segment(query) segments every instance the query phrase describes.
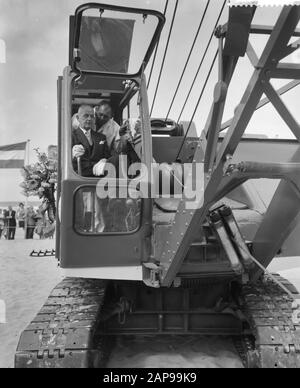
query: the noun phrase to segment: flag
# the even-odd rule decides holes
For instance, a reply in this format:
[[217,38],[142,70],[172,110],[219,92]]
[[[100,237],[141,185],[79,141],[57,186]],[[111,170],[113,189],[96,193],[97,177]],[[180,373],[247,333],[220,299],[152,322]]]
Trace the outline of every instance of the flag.
[[0,169],[18,169],[24,167],[27,142],[22,142],[24,143],[11,144],[13,145],[0,146]]

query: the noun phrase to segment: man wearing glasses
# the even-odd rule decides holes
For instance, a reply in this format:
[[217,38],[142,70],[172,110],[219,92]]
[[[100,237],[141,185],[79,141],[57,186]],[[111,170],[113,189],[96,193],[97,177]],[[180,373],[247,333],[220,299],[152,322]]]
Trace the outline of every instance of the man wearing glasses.
[[121,127],[114,121],[113,117],[112,108],[109,102],[103,101],[95,108],[96,122],[96,131],[101,134],[105,136],[109,147],[113,151],[117,151],[119,140],[120,142],[120,136],[119,132]]

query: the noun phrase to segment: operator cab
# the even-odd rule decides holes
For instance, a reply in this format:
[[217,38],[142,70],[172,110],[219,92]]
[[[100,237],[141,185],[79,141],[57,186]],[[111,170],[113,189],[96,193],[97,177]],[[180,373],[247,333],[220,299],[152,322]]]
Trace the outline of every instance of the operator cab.
[[[142,106],[146,107],[148,103],[146,90],[143,91],[144,97],[141,96],[141,84],[145,69],[158,42],[165,19],[159,12],[123,7],[95,4],[86,4],[78,8],[70,20],[70,65],[72,69],[78,76],[73,79],[72,86],[72,117],[76,114],[80,105],[87,104],[96,108],[100,101],[107,101],[112,107],[114,121],[121,126],[128,120],[134,139],[134,148],[143,163],[150,160],[151,147],[143,135],[147,125],[151,129],[151,123],[145,124],[145,120],[149,121],[149,112],[141,112]],[[135,130],[135,124],[139,120],[142,129],[138,135]],[[148,154],[142,157],[141,152]]]
[[[61,210],[58,222],[57,251],[60,265],[66,272],[67,276],[79,277],[142,280],[141,262],[147,259],[151,253],[152,213],[152,200],[142,195],[143,188],[150,189],[149,177],[137,169],[134,182],[128,176],[106,177],[84,177],[74,170],[72,156],[72,119],[81,105],[86,104],[96,108],[100,101],[108,101],[112,107],[114,121],[121,126],[127,120],[132,123],[138,121],[141,129],[134,145],[142,163],[150,169],[153,158],[151,124],[149,113],[146,81],[144,71],[158,42],[165,20],[164,16],[156,11],[91,3],[80,6],[70,20],[70,48],[69,63],[58,83],[59,109],[59,174],[58,198]],[[128,192],[130,185],[135,187],[136,197],[129,196]],[[100,192],[106,194],[109,190],[109,198],[102,198]]]

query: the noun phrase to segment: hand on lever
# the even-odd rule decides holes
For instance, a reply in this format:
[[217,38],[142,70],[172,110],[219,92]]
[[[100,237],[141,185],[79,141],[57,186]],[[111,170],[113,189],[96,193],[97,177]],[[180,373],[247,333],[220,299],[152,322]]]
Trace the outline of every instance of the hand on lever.
[[72,154],[74,159],[80,158],[81,157],[85,154],[85,150],[83,146],[81,145],[75,145],[72,150]]

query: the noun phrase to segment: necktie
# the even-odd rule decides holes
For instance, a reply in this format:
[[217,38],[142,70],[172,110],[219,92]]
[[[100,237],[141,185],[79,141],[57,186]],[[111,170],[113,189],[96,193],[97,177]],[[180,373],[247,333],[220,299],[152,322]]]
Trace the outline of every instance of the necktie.
[[92,136],[91,135],[91,131],[86,131],[85,134],[87,138],[90,145],[91,147],[93,145]]

